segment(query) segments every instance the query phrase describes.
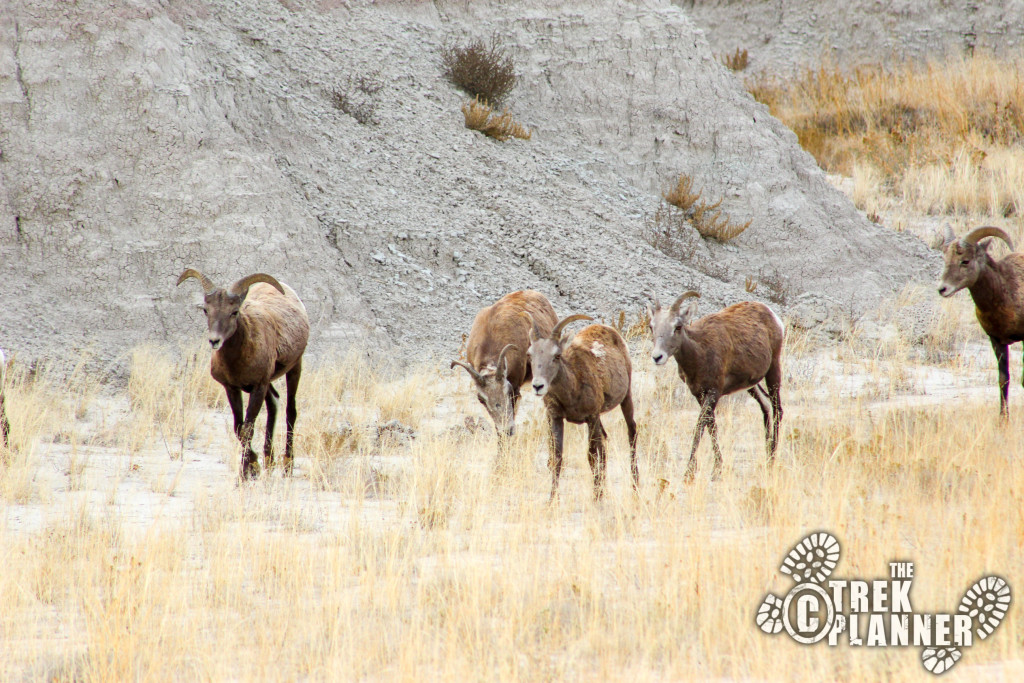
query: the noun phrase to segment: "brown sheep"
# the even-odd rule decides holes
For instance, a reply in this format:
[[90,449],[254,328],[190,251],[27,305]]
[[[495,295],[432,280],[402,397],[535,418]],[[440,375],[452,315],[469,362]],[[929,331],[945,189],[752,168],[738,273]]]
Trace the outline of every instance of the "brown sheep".
[[631,391],[631,363],[625,341],[613,328],[597,324],[588,326],[572,337],[561,338],[562,329],[575,320],[593,320],[587,315],[572,315],[558,322],[548,335],[543,335],[538,327],[531,328],[529,352],[533,375],[532,385],[537,395],[543,397],[550,424],[550,467],[552,474],[551,501],[556,496],[562,463],[564,421],[588,425],[588,460],[593,474],[595,499],[602,497],[607,465],[604,439],[606,435],[600,419],[601,414],[620,406],[627,426],[634,492],[640,487],[636,455],[637,433]]
[[475,318],[468,337],[466,350],[467,362],[453,360],[450,367],[461,366],[468,372],[474,382],[478,399],[492,419],[500,441],[514,434],[515,418],[522,385],[531,380],[532,374],[526,351],[529,345],[530,318],[535,322],[542,335],[548,334],[557,322],[557,317],[548,299],[541,293],[529,289],[505,295],[495,303],[479,311]]
[[1024,340],[1024,253],[1011,253],[999,260],[994,259],[987,253],[992,240],[978,241],[987,237],[996,237],[1004,241],[1012,252],[1014,247],[1010,238],[1002,229],[990,226],[977,228],[961,239],[957,239],[948,224],[942,240],[945,267],[939,283],[938,293],[947,298],[964,288],[969,290],[976,307],[976,316],[982,328],[989,337],[998,365],[1000,396],[1000,417],[1008,418],[1009,366],[1008,351],[1011,344]]
[[[212,349],[211,374],[225,389],[234,420],[234,430],[243,447],[240,475],[244,480],[259,475],[259,463],[251,445],[255,419],[265,401],[267,409],[267,421],[263,463],[269,471],[274,463],[272,439],[277,414],[279,393],[270,383],[284,375],[287,385],[285,475],[291,475],[293,463],[293,437],[297,411],[295,400],[302,367],[302,358],[308,339],[309,325],[305,307],[292,289],[266,274],[255,274],[242,278],[226,289],[217,287],[209,278],[193,269],[186,269],[178,279],[178,285],[190,278],[198,279],[204,290],[203,310],[208,320],[209,339]],[[242,391],[251,394],[243,420]]]
[[[692,322],[696,312],[696,302],[692,302],[686,311],[679,310],[684,299],[700,296],[695,292],[687,292],[678,298],[668,310],[662,310],[656,299],[654,309],[648,309],[654,342],[652,358],[656,365],[662,365],[675,356],[679,374],[701,406],[701,412],[696,425],[686,475],[686,481],[692,481],[696,471],[696,453],[704,428],[709,430],[715,457],[712,478],[719,478],[722,466],[722,457],[718,442],[715,409],[720,397],[746,389],[757,401],[763,413],[769,464],[773,461],[778,442],[779,425],[783,414],[780,397],[781,377],[781,355],[784,337],[784,326],[776,314],[762,303],[741,302]],[[758,384],[763,380],[767,387],[767,391]]]

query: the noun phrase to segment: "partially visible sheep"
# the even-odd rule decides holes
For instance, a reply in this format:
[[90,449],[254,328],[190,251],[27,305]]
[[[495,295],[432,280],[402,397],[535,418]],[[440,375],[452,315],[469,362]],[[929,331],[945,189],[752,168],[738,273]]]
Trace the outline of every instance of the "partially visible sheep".
[[9,444],[9,424],[5,408],[5,384],[6,362],[2,349],[0,349],[0,437],[2,437],[2,445],[6,448]]
[[475,318],[467,340],[466,353],[468,363],[456,360],[451,361],[451,367],[460,366],[468,372],[474,382],[478,399],[492,419],[500,441],[514,433],[516,409],[521,396],[520,387],[533,378],[527,352],[532,319],[541,335],[547,335],[557,322],[557,317],[548,299],[541,293],[529,289],[505,295],[495,303],[480,310]]
[[637,433],[631,391],[631,363],[625,342],[614,328],[598,324],[590,325],[571,338],[561,338],[562,330],[576,320],[593,320],[587,315],[573,315],[559,321],[548,335],[542,335],[539,328],[531,328],[529,354],[533,372],[532,385],[537,395],[543,397],[551,428],[549,466],[552,472],[551,500],[555,499],[562,463],[564,421],[588,425],[588,459],[593,474],[595,500],[602,496],[606,470],[605,432],[600,419],[601,414],[620,406],[626,423],[630,448],[633,489],[639,489],[639,476],[636,457]]
[[999,370],[1000,416],[1005,419],[1008,415],[1009,367],[1008,351],[1011,344],[1024,340],[1024,253],[1010,253],[998,261],[989,255],[990,240],[979,241],[987,237],[995,237],[1004,241],[1012,252],[1014,248],[1009,235],[1000,228],[988,226],[975,229],[959,240],[948,224],[944,235],[939,235],[939,246],[943,250],[945,266],[937,292],[946,299],[964,288],[968,289],[976,307],[976,316],[982,328],[989,337]]
[[[263,463],[268,470],[273,467],[273,432],[277,414],[279,394],[271,383],[284,374],[287,386],[285,475],[291,474],[293,463],[293,435],[297,412],[295,400],[302,367],[302,358],[308,339],[309,325],[305,307],[292,289],[266,274],[253,274],[239,280],[226,289],[217,287],[209,278],[194,269],[186,269],[178,279],[178,285],[190,278],[198,279],[204,290],[203,309],[208,319],[209,339],[212,349],[211,376],[224,386],[233,415],[235,432],[243,447],[240,476],[244,479],[259,475],[259,465],[251,444],[255,420],[264,402],[267,408],[267,421]],[[243,420],[242,391],[251,394]]]
[[[663,365],[671,356],[676,359],[679,375],[702,407],[694,432],[691,451],[685,478],[691,482],[696,472],[696,452],[705,426],[711,434],[714,456],[712,479],[719,477],[722,466],[722,457],[718,442],[715,410],[720,397],[746,389],[758,403],[763,415],[769,463],[774,459],[782,413],[780,393],[782,375],[781,358],[785,330],[781,320],[770,308],[758,302],[741,302],[694,321],[696,301],[683,312],[680,306],[685,299],[700,295],[691,291],[680,296],[669,309],[663,310],[655,298],[654,309],[648,309],[654,342],[651,358],[657,366]],[[764,380],[767,391],[759,385]]]

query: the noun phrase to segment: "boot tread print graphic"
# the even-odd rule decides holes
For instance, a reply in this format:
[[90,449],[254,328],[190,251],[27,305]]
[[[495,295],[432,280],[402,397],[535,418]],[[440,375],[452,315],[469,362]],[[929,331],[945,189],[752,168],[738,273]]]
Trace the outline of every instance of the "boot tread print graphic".
[[[801,636],[790,622],[789,605],[795,596],[805,596],[816,592],[831,603],[834,599],[824,590],[826,581],[837,566],[840,555],[840,543],[832,534],[825,532],[814,532],[803,539],[788,552],[778,571],[792,577],[795,584],[783,599],[769,592],[756,612],[755,623],[765,634],[774,635],[786,630],[796,641],[810,644],[819,640],[825,632],[818,633],[812,641]],[[970,617],[970,631],[981,641],[993,634],[1007,614],[1012,600],[1011,589],[1005,580],[997,576],[986,576],[971,585],[960,600],[957,613]],[[947,672],[963,657],[962,647],[933,645],[922,647],[921,659],[924,669],[937,676]],[[838,643],[831,638],[836,634],[846,632],[848,625],[847,619],[836,606],[829,604],[829,615],[835,613],[835,624],[829,641],[832,646]],[[860,638],[855,644],[851,634],[851,645],[860,645]],[[834,580],[841,584],[848,584],[847,580]],[[965,639],[966,646],[974,643]]]
[[837,565],[840,553],[840,546],[838,540],[830,534],[825,532],[819,532],[807,536],[788,553],[779,570],[783,573],[791,575],[796,583],[812,582],[821,583],[830,575]]
[[978,638],[983,640],[994,632],[1005,616],[1011,601],[1011,593],[1009,585],[1002,578],[994,576],[987,576],[975,583],[965,594],[960,602],[959,611],[969,615],[972,620],[974,630]]

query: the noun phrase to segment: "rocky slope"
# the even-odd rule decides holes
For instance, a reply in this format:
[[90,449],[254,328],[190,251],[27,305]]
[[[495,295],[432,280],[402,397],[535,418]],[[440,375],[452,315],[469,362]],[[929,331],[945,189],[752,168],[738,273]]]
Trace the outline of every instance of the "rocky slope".
[[[114,369],[123,369],[127,350],[140,341],[194,339],[203,329],[195,284],[174,288],[175,276],[190,265],[223,282],[253,271],[271,272],[297,289],[312,315],[314,356],[358,344],[387,357],[453,353],[476,310],[508,291],[529,286],[548,293],[559,312],[604,315],[639,309],[646,291],[667,298],[688,288],[702,291],[702,311],[752,296],[743,290],[747,276],[783,278],[790,303],[803,291],[837,309],[867,307],[935,265],[924,244],[869,223],[827,180],[792,134],[746,93],[734,75],[722,67],[686,12],[669,3],[373,3],[283,0],[139,0],[135,2],[15,0],[0,11],[0,343],[30,358],[72,359],[84,348]],[[533,130],[532,140],[500,143],[464,128],[460,106],[465,97],[442,78],[437,49],[445,40],[500,36],[516,56],[523,78],[508,104],[518,119]],[[667,257],[640,239],[645,220],[657,206],[659,190],[680,173],[687,173],[736,220],[752,220],[751,227],[728,246],[702,240],[690,264]],[[370,116],[364,124],[334,106],[337,92],[357,100]]]

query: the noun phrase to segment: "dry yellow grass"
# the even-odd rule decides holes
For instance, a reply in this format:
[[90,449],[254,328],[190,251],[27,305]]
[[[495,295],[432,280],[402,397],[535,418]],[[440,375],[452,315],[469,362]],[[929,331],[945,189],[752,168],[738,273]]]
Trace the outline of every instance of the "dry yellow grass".
[[913,212],[936,214],[967,214],[980,217],[1019,216],[1024,207],[1024,63],[979,55],[926,63],[904,63],[888,69],[868,65],[848,72],[828,63],[788,81],[774,78],[747,81],[749,90],[796,133],[803,147],[828,171],[854,177],[858,186],[854,198],[860,208],[870,212],[880,207],[871,203],[878,195]]
[[[999,424],[992,364],[970,360],[987,350],[974,332],[948,340],[970,303],[957,298],[933,328],[936,350],[956,350],[944,363],[925,365],[902,338],[881,346],[852,334],[836,348],[822,351],[810,337],[791,331],[783,398],[787,409],[778,466],[766,471],[760,414],[748,396],[725,400],[717,411],[727,471],[720,482],[709,482],[710,445],[701,446],[697,483],[685,487],[681,474],[697,406],[671,368],[649,368],[650,342],[639,335],[632,341],[642,486],[638,497],[628,487],[626,432],[617,411],[603,420],[609,433],[609,488],[604,503],[593,504],[582,427],[568,426],[560,500],[547,506],[546,427],[539,399],[524,397],[514,447],[496,463],[493,430],[464,430],[465,416],[482,417],[462,375],[428,366],[389,381],[357,355],[308,369],[299,394],[299,457],[293,479],[271,476],[239,488],[235,481],[237,449],[224,405],[203,397],[195,407],[194,432],[178,465],[159,444],[162,431],[178,432],[180,394],[146,386],[146,381],[195,386],[189,369],[161,350],[139,350],[132,388],[114,400],[140,414],[124,422],[139,450],[94,449],[74,492],[48,474],[76,437],[87,442],[97,405],[73,418],[75,401],[57,379],[28,381],[17,365],[11,374],[12,458],[1,474],[29,484],[0,481],[4,570],[0,575],[1,680],[591,680],[922,680],[925,675],[915,648],[875,651],[808,647],[758,631],[754,613],[767,592],[786,593],[790,584],[777,570],[785,551],[810,530],[830,529],[844,544],[838,576],[879,578],[896,558],[915,561],[914,606],[929,611],[953,608],[968,584],[986,573],[1002,573],[1017,591],[1024,585],[1024,520],[1015,508],[1024,486],[1024,395],[1014,390],[1009,425]],[[1018,679],[1024,673],[1018,608],[994,636],[970,649],[946,680]],[[345,421],[357,429],[385,418],[415,421],[416,437],[403,442],[365,438],[357,448],[329,448],[323,434]],[[176,484],[139,490],[137,481],[167,471],[181,475]],[[954,386],[947,401],[928,373],[943,373]],[[908,291],[895,308],[914,302],[917,292]],[[68,439],[47,443],[61,429]]]
[[473,100],[466,101],[462,106],[466,127],[483,133],[500,141],[505,141],[512,137],[529,140],[533,133],[514,120],[508,111],[499,114],[486,102],[477,97]]

